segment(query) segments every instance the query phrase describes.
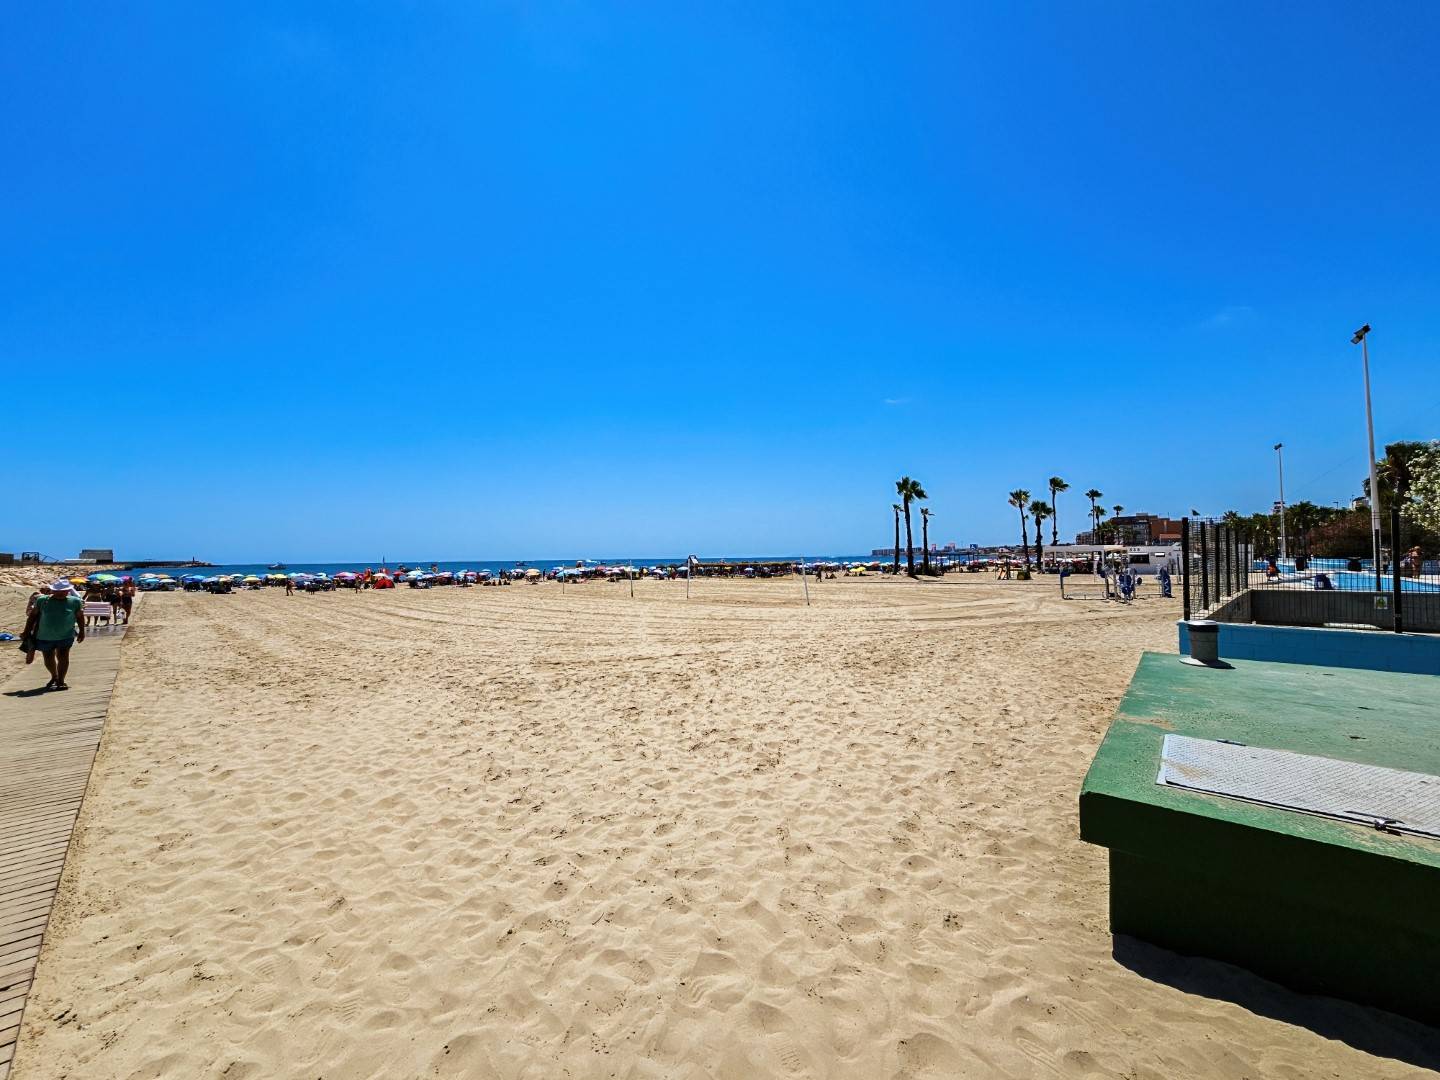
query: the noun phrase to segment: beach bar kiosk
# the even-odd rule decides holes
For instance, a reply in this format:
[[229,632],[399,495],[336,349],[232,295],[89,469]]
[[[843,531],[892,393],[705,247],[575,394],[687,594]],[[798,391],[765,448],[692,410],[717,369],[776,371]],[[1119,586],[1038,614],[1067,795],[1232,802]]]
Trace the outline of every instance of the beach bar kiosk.
[[1178,656],[1146,653],[1084,780],[1079,802],[1080,838],[1108,849],[1110,929],[1181,953],[1231,962],[1297,990],[1363,1002],[1434,1024],[1440,1023],[1440,676],[1242,660],[1215,667],[1184,664]]

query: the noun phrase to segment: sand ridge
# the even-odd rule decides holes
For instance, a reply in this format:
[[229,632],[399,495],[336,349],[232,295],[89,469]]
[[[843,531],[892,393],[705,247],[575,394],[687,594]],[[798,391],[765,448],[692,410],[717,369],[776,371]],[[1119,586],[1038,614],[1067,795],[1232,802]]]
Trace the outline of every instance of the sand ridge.
[[[151,596],[124,645],[124,667],[22,1037],[16,1078],[249,1077],[762,1077],[1404,1076],[1413,1070],[1219,999],[1189,994],[1117,964],[1106,924],[1105,854],[1076,840],[1076,794],[1089,759],[1143,648],[1173,650],[1176,603],[1061,602],[1052,584],[965,578],[938,583],[845,581],[815,585],[806,609],[797,582],[699,582],[687,603],[683,583],[590,584],[314,595]],[[1336,1006],[1356,1029],[1391,1021],[1362,1009]],[[1253,993],[1286,995],[1254,979]]]

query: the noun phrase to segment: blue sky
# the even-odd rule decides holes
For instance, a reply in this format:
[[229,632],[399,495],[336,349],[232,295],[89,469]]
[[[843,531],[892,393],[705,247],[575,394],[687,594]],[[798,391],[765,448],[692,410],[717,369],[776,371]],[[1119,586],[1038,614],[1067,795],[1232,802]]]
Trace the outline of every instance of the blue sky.
[[0,550],[113,545],[125,555],[215,558],[527,557],[864,550],[888,542],[893,478],[910,472],[930,489],[936,541],[1008,541],[1018,529],[1004,493],[1058,473],[1072,482],[1061,529],[1081,523],[1079,490],[1098,485],[1108,502],[1161,513],[1260,508],[1274,498],[1274,441],[1287,443],[1287,496],[1328,503],[1356,494],[1365,465],[1359,357],[1348,333],[1370,321],[1378,440],[1440,436],[1440,138],[1440,7],[1359,5],[330,4],[32,6],[10,12],[0,48],[0,354],[9,372],[0,425],[12,461]]

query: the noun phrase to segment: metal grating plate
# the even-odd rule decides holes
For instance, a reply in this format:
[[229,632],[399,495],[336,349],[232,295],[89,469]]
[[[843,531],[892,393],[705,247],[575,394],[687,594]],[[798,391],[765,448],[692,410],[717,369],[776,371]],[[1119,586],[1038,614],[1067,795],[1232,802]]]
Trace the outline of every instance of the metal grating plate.
[[1440,777],[1432,775],[1272,749],[1168,734],[1164,739],[1157,783],[1390,830],[1440,839]]

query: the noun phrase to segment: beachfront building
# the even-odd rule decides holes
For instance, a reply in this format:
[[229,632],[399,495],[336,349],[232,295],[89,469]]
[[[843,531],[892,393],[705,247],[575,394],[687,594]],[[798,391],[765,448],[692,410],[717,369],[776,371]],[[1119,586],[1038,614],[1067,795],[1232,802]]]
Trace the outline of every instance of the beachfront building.
[[81,550],[78,557],[81,562],[110,563],[115,562],[113,549],[102,549],[90,548]]
[[1179,543],[1183,519],[1175,519],[1147,513],[1138,513],[1113,517],[1103,522],[1099,538],[1092,530],[1076,534],[1076,544],[1092,544],[1105,541],[1137,546]]
[[1178,544],[1132,545],[1076,543],[1078,544],[1048,546],[1043,550],[1048,564],[1052,561],[1059,563],[1103,559],[1112,563],[1118,559],[1123,561],[1132,572],[1145,575],[1155,575],[1163,566],[1173,574],[1178,573],[1181,562],[1181,550]]

